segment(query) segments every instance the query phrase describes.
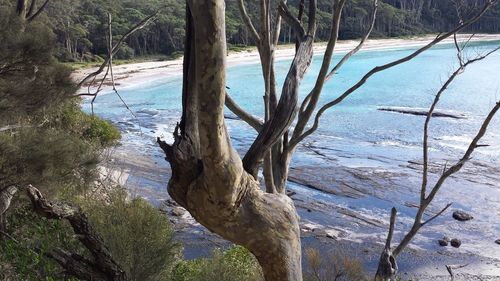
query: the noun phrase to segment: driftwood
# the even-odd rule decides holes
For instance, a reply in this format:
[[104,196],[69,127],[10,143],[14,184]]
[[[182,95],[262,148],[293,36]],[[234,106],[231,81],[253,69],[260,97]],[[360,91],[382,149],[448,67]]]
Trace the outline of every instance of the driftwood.
[[125,272],[112,256],[110,252],[97,232],[92,228],[86,215],[78,208],[65,203],[48,201],[43,196],[40,191],[31,185],[26,188],[27,194],[31,201],[35,212],[41,216],[51,219],[59,220],[64,219],[70,223],[76,236],[84,246],[88,249],[94,260],[90,260],[85,257],[75,253],[72,253],[60,248],[56,248],[45,254],[54,260],[65,269],[65,273],[82,280],[93,280],[120,281],[129,280]]
[[[428,110],[412,109],[392,108],[378,108],[379,111],[394,112],[403,114],[407,114],[421,116],[427,116],[428,114]],[[433,112],[431,117],[439,117],[457,119],[466,119],[466,117],[461,115],[457,115],[448,113],[440,112]]]
[[[17,187],[12,185],[6,187],[2,189],[0,189],[0,230],[2,233],[5,229],[5,213],[8,209],[10,207],[11,201],[17,191]],[[0,234],[0,238],[1,238],[5,235],[1,234]]]

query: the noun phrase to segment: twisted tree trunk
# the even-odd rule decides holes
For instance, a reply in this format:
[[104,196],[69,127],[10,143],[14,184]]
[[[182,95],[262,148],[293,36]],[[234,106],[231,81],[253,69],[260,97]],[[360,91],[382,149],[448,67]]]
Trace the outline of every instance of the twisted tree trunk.
[[[254,254],[262,267],[266,280],[302,280],[301,263],[300,233],[297,214],[292,200],[285,195],[265,193],[253,175],[245,171],[242,160],[232,147],[224,122],[225,85],[226,47],[224,12],[224,0],[199,1],[188,1],[186,17],[186,41],[184,61],[183,114],[179,126],[174,134],[175,142],[171,145],[158,140],[172,167],[172,176],[168,188],[171,197],[188,210],[195,219],[210,230],[235,243],[244,246]],[[303,66],[303,62],[297,60],[298,64]]]

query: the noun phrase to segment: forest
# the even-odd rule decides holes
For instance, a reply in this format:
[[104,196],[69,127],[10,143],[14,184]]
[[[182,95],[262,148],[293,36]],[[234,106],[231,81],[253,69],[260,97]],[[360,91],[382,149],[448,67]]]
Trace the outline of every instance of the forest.
[[[160,55],[171,55],[182,50],[184,37],[185,7],[184,1],[178,0],[141,0],[133,1],[127,0],[109,1],[85,0],[63,0],[52,2],[47,5],[45,19],[56,36],[57,48],[56,57],[62,61],[93,61],[106,54],[106,42],[107,14],[112,13],[115,34],[122,34],[142,19],[154,13],[160,12],[154,23],[131,35],[116,56],[117,59],[130,59],[137,56]],[[379,3],[377,21],[371,37],[396,37],[443,32],[457,24],[456,10],[453,1],[433,0],[384,0]],[[344,8],[339,35],[340,40],[360,38],[369,21],[370,0],[356,0],[347,2]],[[240,17],[237,0],[226,1],[226,30],[229,46],[246,46],[255,44]],[[324,41],[328,39],[332,1],[320,0],[318,4],[318,20],[317,41]],[[482,20],[468,28],[468,32],[491,33],[500,29],[500,8],[493,8]],[[293,29],[284,22],[279,43],[293,43]],[[258,1],[247,1],[249,16],[254,19],[258,16]],[[298,0],[289,1],[290,10],[297,14]],[[13,1],[3,0],[4,4]]]

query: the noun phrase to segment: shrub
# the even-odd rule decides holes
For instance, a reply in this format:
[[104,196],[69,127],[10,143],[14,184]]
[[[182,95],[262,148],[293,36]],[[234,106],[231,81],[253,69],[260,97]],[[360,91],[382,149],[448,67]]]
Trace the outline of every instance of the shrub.
[[188,261],[183,261],[178,264],[174,270],[172,281],[203,281],[207,280],[228,281],[232,281],[236,280],[241,281],[263,281],[263,276],[260,267],[255,257],[247,250],[239,245],[225,250],[218,249],[214,251],[213,257],[209,258],[204,258]]
[[305,251],[305,256],[307,264],[307,269],[304,273],[304,281],[361,281],[368,280],[366,274],[360,261],[339,250],[335,251],[325,258],[323,254],[319,250],[312,248],[307,248]]
[[55,247],[59,247],[81,253],[81,249],[78,241],[73,237],[73,233],[67,222],[42,218],[35,214],[29,204],[22,204],[11,210],[9,214],[7,228],[13,230],[9,235],[16,240],[6,238],[0,241],[0,280],[61,280],[65,278],[59,265],[44,254],[49,250]]
[[92,224],[104,240],[113,256],[124,269],[132,280],[167,280],[175,263],[179,260],[181,248],[173,239],[173,231],[170,223],[164,214],[145,200],[138,198],[128,201],[124,191],[118,191],[110,195],[110,204],[100,201],[84,202],[83,204]]
[[107,121],[95,116],[88,116],[87,120],[89,121],[87,129],[83,133],[84,137],[88,139],[93,140],[104,146],[109,146],[115,144],[121,137],[120,132],[112,125]]

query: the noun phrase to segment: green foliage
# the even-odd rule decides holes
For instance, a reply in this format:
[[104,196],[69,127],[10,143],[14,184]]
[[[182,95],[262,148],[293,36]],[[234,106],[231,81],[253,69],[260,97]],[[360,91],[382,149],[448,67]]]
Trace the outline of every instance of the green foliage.
[[[114,42],[129,29],[146,17],[159,10],[162,11],[155,22],[130,36],[126,41],[127,47],[119,57],[123,59],[154,54],[168,55],[174,52],[182,50],[184,43],[185,0],[124,0],[110,1],[88,0],[60,0],[49,5],[47,11],[60,49],[58,58],[67,61],[76,61],[87,60],[93,56],[81,55],[87,52],[103,55],[107,52],[107,12],[112,13]],[[384,37],[392,36],[396,37],[426,33],[436,33],[449,30],[458,23],[456,11],[452,1],[441,1],[419,0],[410,1],[394,0],[380,0],[377,19],[373,36]],[[341,21],[340,39],[360,38],[369,26],[373,0],[352,0],[346,2]],[[226,1],[226,36],[229,43],[235,45],[250,45],[254,44],[249,32],[241,20],[237,1]],[[332,0],[319,0],[317,18],[317,41],[324,41],[329,38],[331,22]],[[469,32],[498,32],[500,28],[500,7],[496,6],[481,21],[470,28]],[[259,30],[259,10],[258,1],[245,1],[247,11],[255,26]],[[283,22],[280,43],[290,43],[295,41],[289,25]],[[297,15],[299,0],[288,0],[288,5],[291,12]],[[271,1],[273,12],[278,1]],[[304,20],[305,23],[308,17],[306,12]]]
[[173,232],[172,227],[166,216],[148,202],[139,198],[127,200],[125,192],[118,191],[112,195],[109,204],[96,200],[88,200],[82,204],[95,228],[102,237],[113,255],[119,263],[126,271],[131,279],[139,281],[146,280],[167,280],[174,265],[180,257],[181,246],[173,240]]
[[87,139],[99,142],[102,146],[108,146],[116,143],[121,137],[120,133],[117,128],[112,125],[107,121],[101,119],[95,116],[88,116],[87,118],[89,122],[87,123],[89,124],[83,135]]
[[194,260],[180,262],[174,270],[172,280],[175,281],[203,281],[207,280],[228,281],[238,280],[239,281],[263,281],[263,276],[260,267],[256,259],[249,251],[244,248],[239,246],[235,246],[226,250],[222,250],[218,249],[214,251],[213,257],[209,258],[202,258]]
[[0,280],[59,280],[63,279],[59,265],[47,257],[45,254],[55,247],[61,247],[79,252],[79,245],[66,222],[41,218],[34,213],[30,206],[26,205],[21,205],[11,211],[8,217],[8,228],[14,231],[10,234],[15,240],[10,239],[0,240]]
[[28,115],[38,114],[53,109],[74,93],[75,87],[70,78],[70,69],[61,64],[56,63],[52,56],[55,39],[50,29],[44,25],[31,25],[25,26],[12,11],[5,10],[0,6],[0,50],[0,97],[0,126],[17,121],[18,118]]

